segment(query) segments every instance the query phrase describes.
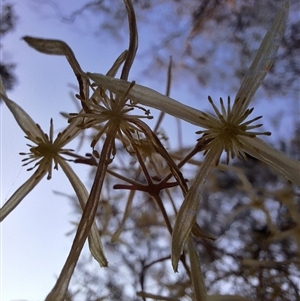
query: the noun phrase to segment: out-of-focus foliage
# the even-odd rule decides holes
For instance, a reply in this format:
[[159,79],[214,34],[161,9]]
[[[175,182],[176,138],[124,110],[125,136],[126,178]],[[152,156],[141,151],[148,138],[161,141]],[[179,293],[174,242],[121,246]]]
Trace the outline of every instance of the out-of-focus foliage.
[[[247,161],[237,161],[231,166],[221,165],[215,169],[206,186],[197,220],[202,229],[214,236],[217,240],[197,239],[197,249],[209,296],[208,300],[289,301],[299,301],[300,281],[300,230],[299,226],[300,212],[300,189],[280,177],[256,159],[249,157]],[[154,199],[143,193],[137,194],[132,202],[130,194],[121,190],[112,191],[108,188],[100,203],[97,220],[101,225],[107,253],[110,254],[109,269],[101,271],[90,266],[91,260],[86,258],[80,262],[71,285],[70,294],[71,300],[137,300],[191,300],[193,295],[190,286],[190,281],[186,274],[182,272],[183,266],[176,275],[172,270],[170,262],[170,238]],[[286,151],[299,156],[299,134],[296,130],[290,144],[285,146]],[[112,242],[115,233],[119,228],[129,202],[131,208],[122,232],[117,241]],[[168,212],[172,212],[172,206],[170,202],[170,192],[166,191],[160,193]],[[182,149],[172,154],[178,161],[186,151]],[[133,169],[120,168],[129,175]],[[108,187],[117,181],[110,177]],[[180,199],[173,198],[175,205],[180,205]],[[192,166],[199,163],[195,160],[190,162]],[[226,293],[234,296],[225,298]],[[188,258],[182,257],[183,262]]]
[[16,82],[16,79],[13,70],[15,68],[15,64],[3,61],[2,46],[3,48],[3,39],[5,35],[14,30],[16,24],[17,18],[17,17],[14,11],[13,6],[12,4],[8,4],[3,1],[5,3],[1,3],[1,9],[0,14],[1,18],[0,27],[0,49],[1,53],[0,70],[0,74],[2,78],[4,85],[7,90],[11,90]]
[[[270,29],[274,15],[282,3],[282,0],[253,1],[219,0],[190,1],[178,0],[137,0],[133,2],[138,18],[139,31],[145,33],[147,46],[142,48],[138,57],[143,62],[145,74],[154,77],[158,70],[164,70],[171,54],[174,59],[174,81],[190,78],[192,85],[196,79],[202,86],[224,90],[227,94],[232,89],[237,88],[247,69],[249,63],[253,58],[266,30]],[[292,0],[290,4],[291,8],[284,38],[281,45],[282,46],[268,77],[263,84],[269,96],[285,93],[290,93],[295,97],[299,91],[298,79],[300,75],[300,65],[298,57],[300,56],[300,22],[299,18],[300,8],[299,0]],[[123,38],[126,27],[126,16],[122,6],[122,2],[117,0],[112,1],[108,0],[87,1],[78,9],[73,11],[69,14],[62,14],[58,0],[43,2],[37,1],[42,3],[51,4],[63,22],[74,22],[80,18],[91,18],[99,20],[94,27],[87,30],[100,36],[103,29],[109,31],[119,40]]]

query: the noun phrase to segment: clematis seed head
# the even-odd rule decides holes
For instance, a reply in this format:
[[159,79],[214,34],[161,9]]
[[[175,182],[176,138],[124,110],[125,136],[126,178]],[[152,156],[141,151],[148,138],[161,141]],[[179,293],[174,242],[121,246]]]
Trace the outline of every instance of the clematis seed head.
[[[204,154],[207,154],[212,148],[219,149],[220,153],[224,150],[227,154],[226,162],[229,163],[230,158],[232,159],[235,157],[247,159],[243,149],[243,144],[240,138],[241,136],[254,137],[258,135],[271,135],[271,132],[263,132],[251,131],[254,129],[261,127],[263,124],[257,124],[253,125],[253,122],[258,120],[263,116],[259,116],[248,121],[245,121],[249,115],[253,112],[253,108],[247,109],[240,114],[237,114],[232,110],[229,95],[226,108],[223,100],[221,97],[220,102],[221,112],[216,106],[209,95],[208,99],[212,106],[216,114],[217,118],[209,114],[203,114],[199,117],[206,125],[205,130],[197,131],[196,134],[203,134],[203,138],[204,138],[210,141],[204,146]],[[217,166],[219,162],[219,157],[215,163]]]

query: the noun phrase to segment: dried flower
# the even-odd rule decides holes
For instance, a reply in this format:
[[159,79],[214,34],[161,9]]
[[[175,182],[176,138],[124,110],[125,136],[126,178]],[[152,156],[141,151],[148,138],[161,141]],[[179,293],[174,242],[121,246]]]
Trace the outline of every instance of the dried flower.
[[[35,123],[29,115],[17,104],[8,98],[0,80],[0,93],[1,97],[14,116],[17,122],[26,135],[25,137],[36,145],[27,144],[30,148],[30,153],[19,153],[22,155],[27,155],[28,157],[22,160],[26,166],[35,162],[34,166],[27,169],[29,171],[36,168],[35,172],[29,178],[7,201],[0,210],[0,222],[2,222],[18,205],[25,197],[40,181],[47,173],[47,180],[52,178],[52,168],[56,169],[60,166],[68,178],[77,196],[83,210],[88,196],[87,191],[85,187],[63,156],[71,152],[71,149],[64,149],[64,146],[77,136],[81,130],[77,126],[80,120],[75,120],[63,131],[58,134],[55,140],[53,138],[53,120],[50,121],[50,126],[49,135],[43,132],[39,125]],[[103,252],[101,242],[96,225],[94,224],[89,237],[89,243],[91,251],[95,259],[102,265],[108,265]]]
[[[227,153],[227,162],[236,156],[246,158],[246,154],[250,148],[252,151],[251,142],[255,139],[257,135],[269,135],[272,133],[251,131],[261,126],[263,124],[254,125],[250,125],[255,121],[261,118],[261,116],[257,117],[245,122],[246,118],[252,113],[253,109],[249,109],[248,107],[255,93],[272,65],[284,32],[285,21],[287,17],[289,4],[287,0],[277,15],[274,21],[272,29],[265,36],[260,46],[253,62],[248,70],[234,101],[233,107],[230,106],[230,99],[228,96],[227,109],[225,107],[222,99],[220,100],[221,108],[221,113],[217,108],[209,96],[209,100],[218,118],[207,114],[198,117],[205,123],[204,130],[197,132],[204,134],[202,138],[208,141],[204,148],[205,159],[192,184],[177,215],[172,238],[172,264],[175,271],[177,270],[178,262],[185,243],[190,234],[196,218],[199,208],[202,191],[207,178],[213,166],[218,164],[223,150]],[[297,172],[290,172],[290,168],[285,161],[281,161],[281,166],[285,165],[285,175],[292,179],[299,181],[295,176]],[[261,154],[258,148],[256,157]],[[299,172],[299,161],[296,165]],[[274,155],[272,148],[270,152]]]

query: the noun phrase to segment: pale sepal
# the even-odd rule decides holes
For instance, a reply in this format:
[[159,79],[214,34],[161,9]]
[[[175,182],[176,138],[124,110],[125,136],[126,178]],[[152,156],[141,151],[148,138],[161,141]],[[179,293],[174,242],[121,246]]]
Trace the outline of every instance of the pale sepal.
[[[61,148],[64,146],[76,137],[82,130],[78,125],[81,123],[82,123],[83,118],[79,118],[79,117],[71,120],[70,124],[61,132],[60,132],[55,140],[55,142],[58,146],[59,144]],[[83,110],[80,111],[83,112]]]
[[[75,192],[80,204],[83,211],[84,209],[89,195],[84,185],[76,174],[68,163],[59,157],[58,162],[59,164],[68,178]],[[90,233],[88,237],[89,247],[92,254],[95,259],[102,267],[106,267],[108,264],[107,260],[104,254],[102,243],[96,223],[94,222],[91,228]]]
[[[61,275],[63,272],[64,277],[63,281],[56,281],[56,283],[54,287],[51,291],[47,296],[45,300],[46,301],[62,301],[66,300],[65,298],[67,290],[68,290],[69,283],[74,271],[74,266],[71,260],[69,260],[64,266],[62,272],[61,270]],[[70,255],[70,253],[68,257],[69,259]]]
[[264,38],[250,67],[247,71],[240,88],[237,94],[234,102],[233,111],[235,115],[241,115],[248,107],[254,95],[272,66],[274,61],[284,33],[285,24],[288,16],[289,5],[289,1],[285,1],[281,8],[278,12],[273,22],[272,28],[267,32]]
[[125,60],[127,56],[127,52],[129,52],[126,50],[122,52],[118,57],[111,68],[109,70],[106,75],[111,77],[115,77],[115,76],[117,73],[121,65]]
[[201,195],[204,185],[217,159],[221,156],[222,149],[218,150],[214,150],[210,151],[207,155],[192,183],[190,188],[181,206],[176,219],[172,235],[172,264],[174,271],[177,271],[178,265],[179,260],[181,255],[186,241],[195,223],[197,214],[199,210]]
[[16,103],[8,98],[5,94],[1,93],[1,97],[13,115],[15,119],[23,131],[30,139],[38,144],[39,142],[40,141],[36,138],[41,136],[41,131],[31,117]]
[[95,83],[103,88],[108,90],[119,95],[124,95],[126,92],[128,96],[134,103],[139,103],[159,110],[168,114],[186,121],[195,125],[206,127],[208,125],[199,118],[201,116],[206,116],[206,114],[201,111],[181,103],[178,101],[153,90],[147,87],[141,85],[135,84],[128,90],[131,84],[131,83],[127,81],[106,76],[101,74],[95,73],[86,73]]
[[27,36],[22,38],[32,47],[36,50],[43,53],[47,54],[56,55],[61,55],[65,56],[69,63],[77,79],[79,86],[79,93],[82,100],[85,99],[85,100],[89,99],[89,81],[86,75],[80,66],[71,48],[64,42],[59,40],[49,39],[38,38]]
[[27,36],[23,37],[23,38],[28,44],[30,46],[36,50],[43,53],[47,54],[56,55],[62,55],[66,57],[74,72],[79,74],[84,73],[81,68],[71,48],[64,42],[59,40],[49,39],[38,38]]
[[7,201],[0,210],[0,222],[2,222],[19,204],[23,199],[41,180],[46,174],[47,172],[47,168],[41,161],[41,164],[39,164],[38,168],[26,182],[16,190],[16,191]]
[[200,264],[199,260],[199,256],[196,251],[194,246],[193,239],[190,235],[188,241],[188,247],[190,262],[191,274],[191,278],[194,290],[195,298],[195,300],[200,301],[207,301],[207,292],[206,290],[204,278],[202,273]]
[[272,167],[296,185],[300,186],[300,162],[287,156],[282,152],[272,147],[266,143],[262,140],[256,137],[251,138],[246,136],[239,137],[243,143],[243,147],[245,152],[246,152],[257,159],[263,162]]
[[131,0],[123,0],[126,7],[128,19],[129,29],[129,45],[127,54],[120,78],[126,80],[128,79],[129,72],[131,68],[135,58],[138,47],[138,33],[135,14],[132,2]]

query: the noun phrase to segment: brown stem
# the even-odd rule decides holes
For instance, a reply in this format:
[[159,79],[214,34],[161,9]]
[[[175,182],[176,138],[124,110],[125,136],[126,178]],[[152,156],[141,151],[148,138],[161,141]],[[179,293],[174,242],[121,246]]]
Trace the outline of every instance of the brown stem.
[[157,194],[155,194],[151,196],[156,200],[156,201],[160,209],[160,211],[161,211],[167,227],[170,234],[172,235],[172,230],[173,230],[168,216],[162,201],[159,195]]

